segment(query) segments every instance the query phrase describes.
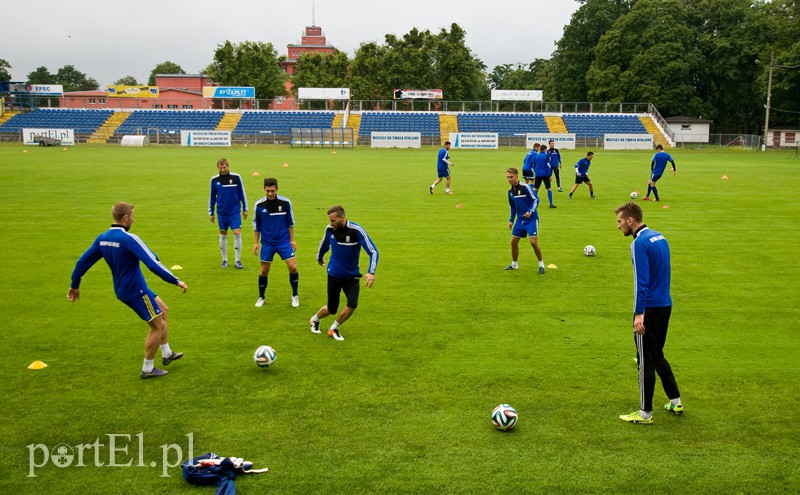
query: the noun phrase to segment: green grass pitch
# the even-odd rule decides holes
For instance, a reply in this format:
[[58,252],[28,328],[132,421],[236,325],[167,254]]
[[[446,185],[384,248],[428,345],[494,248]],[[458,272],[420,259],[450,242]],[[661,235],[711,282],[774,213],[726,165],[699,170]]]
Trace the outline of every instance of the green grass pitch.
[[[435,174],[435,150],[299,149],[254,146],[219,149],[160,147],[137,149],[85,145],[64,149],[0,145],[1,299],[3,303],[0,491],[7,493],[212,493],[186,484],[174,464],[179,446],[185,461],[191,437],[194,456],[206,452],[245,457],[271,473],[237,478],[239,493],[782,493],[799,491],[800,368],[798,364],[800,165],[792,153],[725,150],[673,150],[679,175],[666,174],[659,184],[662,203],[643,203],[646,224],[664,233],[672,248],[674,310],[666,352],[678,380],[687,412],[679,418],[657,409],[653,426],[633,426],[616,419],[639,405],[631,328],[632,282],[629,242],[616,228],[614,210],[633,191],[645,192],[651,152],[597,152],[590,171],[598,199],[592,201],[584,184],[569,202],[566,193],[554,192],[558,209],[540,208],[540,241],[546,263],[558,266],[539,277],[531,247],[521,242],[520,271],[503,271],[510,260],[505,168],[521,165],[524,149],[452,150],[454,196],[427,193]],[[108,268],[101,261],[84,278],[79,302],[65,299],[74,262],[110,222],[110,206],[120,200],[136,206],[135,232],[190,286],[187,294],[146,272],[149,284],[169,306],[170,343],[186,357],[169,366],[170,375],[153,381],[139,379],[146,325],[114,297]],[[262,179],[273,175],[295,208],[301,307],[292,309],[286,265],[274,263],[264,308],[256,308],[258,267],[249,220],[244,222],[244,270],[221,269],[216,226],[207,219],[209,181],[223,155],[244,178],[250,205],[263,196]],[[341,329],[345,342],[310,333],[306,321],[325,301],[325,272],[314,259],[332,204],[343,204],[349,219],[364,226],[381,252],[374,288],[362,290],[359,309]],[[33,446],[90,445],[84,452],[83,466],[58,467]],[[511,403],[521,415],[517,427],[507,434],[493,429],[488,415],[499,403]],[[278,358],[270,369],[258,369],[251,356],[262,343],[276,348]],[[586,150],[564,150],[564,186],[572,184],[572,166]],[[597,257],[586,258],[581,251],[587,243],[597,247]],[[26,369],[36,359],[49,364],[43,371]],[[667,401],[657,383],[655,407]],[[110,435],[115,435],[114,465],[110,466]]]

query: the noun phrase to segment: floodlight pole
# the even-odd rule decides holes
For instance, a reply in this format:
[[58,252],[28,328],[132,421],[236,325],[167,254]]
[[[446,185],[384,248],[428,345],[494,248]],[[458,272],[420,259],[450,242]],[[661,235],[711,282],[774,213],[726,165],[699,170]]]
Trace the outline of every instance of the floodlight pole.
[[764,137],[764,143],[762,147],[762,151],[766,150],[768,136],[769,124],[769,119],[771,99],[771,89],[773,72],[774,62],[774,52],[772,52],[770,66],[768,82],[768,86],[766,108],[765,122]]

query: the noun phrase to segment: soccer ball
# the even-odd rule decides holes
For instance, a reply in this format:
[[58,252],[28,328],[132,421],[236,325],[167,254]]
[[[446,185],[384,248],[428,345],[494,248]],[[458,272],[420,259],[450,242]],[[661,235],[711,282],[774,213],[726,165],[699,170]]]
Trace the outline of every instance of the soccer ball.
[[587,256],[595,256],[596,252],[595,246],[591,245],[587,245],[583,250],[584,255]]
[[511,430],[516,424],[518,420],[517,412],[510,404],[500,404],[493,409],[491,417],[493,425],[496,429],[504,431]]
[[630,197],[633,201],[634,200],[638,197],[638,192],[635,191],[630,193]]
[[272,365],[275,361],[277,356],[275,351],[271,346],[262,345],[255,351],[254,358],[255,363],[260,367],[264,368]]

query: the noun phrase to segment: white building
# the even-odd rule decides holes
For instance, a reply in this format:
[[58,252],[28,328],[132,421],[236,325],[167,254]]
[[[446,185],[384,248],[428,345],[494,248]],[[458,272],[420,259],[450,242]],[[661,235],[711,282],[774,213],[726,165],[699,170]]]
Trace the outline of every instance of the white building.
[[710,126],[713,121],[709,120],[699,119],[680,116],[676,117],[664,118],[674,136],[675,143],[709,143]]

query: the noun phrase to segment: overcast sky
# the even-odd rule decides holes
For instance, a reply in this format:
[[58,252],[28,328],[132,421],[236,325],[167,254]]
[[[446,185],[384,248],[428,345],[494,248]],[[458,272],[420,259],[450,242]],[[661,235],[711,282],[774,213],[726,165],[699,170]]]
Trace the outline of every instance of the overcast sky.
[[[0,57],[11,64],[12,80],[25,81],[29,73],[44,65],[53,74],[64,65],[71,65],[98,81],[102,88],[123,76],[131,75],[144,85],[155,65],[165,61],[175,62],[188,73],[197,73],[211,63],[216,46],[224,42],[262,41],[272,43],[280,55],[286,55],[286,44],[299,43],[304,27],[312,24],[312,0],[281,2],[250,0],[147,0],[112,2],[78,2],[58,0],[37,0],[33,3],[18,1],[6,2],[2,9],[3,26],[0,30]],[[537,58],[549,58],[578,4],[572,0],[497,0],[488,2],[409,0],[393,3],[361,0],[314,0],[315,25],[322,27],[328,42],[352,58],[360,43],[371,41],[383,44],[385,34],[404,35],[414,27],[434,33],[457,22],[466,32],[466,44],[490,71],[497,65],[520,62],[526,64]]]

